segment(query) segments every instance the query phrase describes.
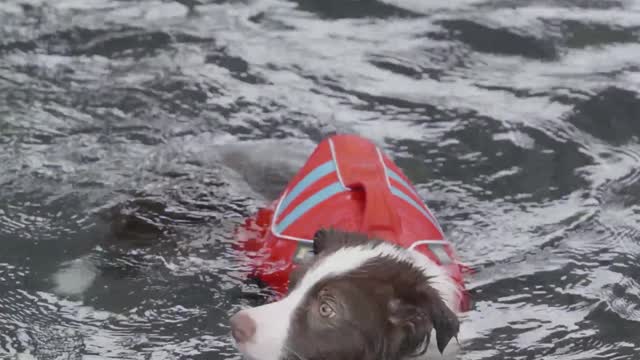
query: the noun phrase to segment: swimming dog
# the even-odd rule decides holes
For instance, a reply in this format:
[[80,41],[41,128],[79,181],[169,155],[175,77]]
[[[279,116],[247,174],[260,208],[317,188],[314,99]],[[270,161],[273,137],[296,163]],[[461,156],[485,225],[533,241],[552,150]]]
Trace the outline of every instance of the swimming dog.
[[[440,227],[401,171],[369,141],[350,135],[337,135],[321,143],[308,162],[273,205],[258,243],[273,258],[291,260],[275,278],[272,270],[261,272],[264,279],[281,279],[284,272],[288,281],[286,293],[279,301],[241,311],[230,317],[231,333],[238,349],[248,358],[254,360],[324,359],[339,360],[398,360],[439,354],[454,355],[458,349],[456,341],[460,326],[459,315],[464,309],[465,290],[460,278],[459,268],[450,245],[443,238]],[[301,257],[297,256],[305,246],[310,249]],[[326,192],[333,187],[338,191]]]

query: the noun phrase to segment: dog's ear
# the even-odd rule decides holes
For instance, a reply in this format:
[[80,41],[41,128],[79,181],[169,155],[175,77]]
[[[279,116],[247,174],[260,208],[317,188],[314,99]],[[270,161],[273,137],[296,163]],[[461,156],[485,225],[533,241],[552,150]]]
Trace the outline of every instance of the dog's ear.
[[394,327],[394,344],[403,352],[412,352],[416,355],[421,355],[425,353],[430,340],[431,331],[435,329],[437,346],[442,354],[452,338],[457,336],[459,329],[459,321],[457,317],[444,302],[435,289],[428,286],[418,290],[407,299],[392,298],[388,303],[389,321]]
[[331,240],[329,236],[329,230],[323,228],[323,229],[318,230],[314,235],[313,242],[313,251],[315,255],[322,253],[322,251],[326,249],[329,244]]
[[460,326],[458,318],[454,312],[449,308],[439,296],[437,296],[437,301],[431,302],[431,315],[433,326],[436,332],[436,338],[438,349],[442,354],[447,346],[453,337],[457,337],[459,330],[459,326]]
[[426,351],[430,341],[430,337],[433,326],[424,309],[409,302],[401,299],[394,298],[388,302],[389,317],[388,320],[392,325],[392,329],[390,342],[393,354],[398,354],[418,356],[423,355]]
[[316,255],[332,251],[344,246],[354,246],[363,244],[369,241],[368,236],[365,234],[350,232],[346,232],[333,229],[324,229],[324,228],[317,231],[314,235],[313,250]]

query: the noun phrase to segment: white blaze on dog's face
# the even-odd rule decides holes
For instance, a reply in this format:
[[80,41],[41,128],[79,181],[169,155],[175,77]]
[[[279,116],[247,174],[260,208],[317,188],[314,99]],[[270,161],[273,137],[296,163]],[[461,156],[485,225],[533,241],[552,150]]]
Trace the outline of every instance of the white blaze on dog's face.
[[431,342],[431,334],[435,331],[436,343],[441,352],[458,332],[459,324],[453,306],[458,289],[442,269],[422,255],[383,242],[367,239],[364,235],[330,231],[319,231],[315,239],[314,248],[317,255],[312,263],[298,268],[291,276],[290,293],[283,299],[273,303],[241,311],[231,318],[232,333],[238,348],[248,358],[256,360],[313,359],[353,360],[401,359],[408,356],[423,353]]

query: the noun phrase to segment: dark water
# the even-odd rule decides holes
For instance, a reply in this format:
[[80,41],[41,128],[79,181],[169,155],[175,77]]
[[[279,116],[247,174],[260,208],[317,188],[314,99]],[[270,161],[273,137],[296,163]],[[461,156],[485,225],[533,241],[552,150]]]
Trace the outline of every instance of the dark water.
[[82,359],[238,359],[227,337],[226,317],[240,306],[263,302],[268,294],[243,281],[243,265],[232,258],[232,227],[277,193],[321,138],[335,132],[355,132],[373,139],[398,161],[436,213],[463,258],[479,270],[470,283],[476,304],[463,323],[464,359],[640,359],[640,0],[449,0],[252,0],[240,1],[202,0],[192,7],[169,1],[61,0],[7,0],[0,2],[0,358]]

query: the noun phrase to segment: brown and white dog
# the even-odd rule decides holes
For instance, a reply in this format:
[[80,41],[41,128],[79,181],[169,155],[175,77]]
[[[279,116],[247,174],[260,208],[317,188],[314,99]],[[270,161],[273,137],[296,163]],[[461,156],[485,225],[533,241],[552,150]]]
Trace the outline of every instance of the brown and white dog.
[[292,272],[289,292],[282,300],[265,305],[240,311],[231,318],[232,335],[239,350],[248,358],[254,360],[399,360],[413,358],[449,358],[456,354],[459,346],[450,339],[458,337],[459,321],[456,303],[460,290],[443,268],[421,253],[384,241],[368,238],[367,235],[330,230],[321,230],[316,233],[313,246],[316,255]]

